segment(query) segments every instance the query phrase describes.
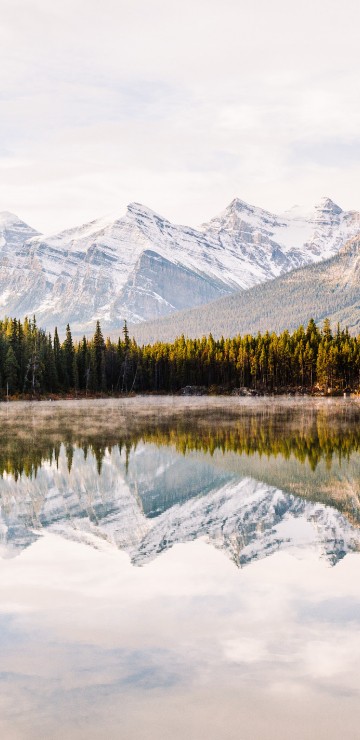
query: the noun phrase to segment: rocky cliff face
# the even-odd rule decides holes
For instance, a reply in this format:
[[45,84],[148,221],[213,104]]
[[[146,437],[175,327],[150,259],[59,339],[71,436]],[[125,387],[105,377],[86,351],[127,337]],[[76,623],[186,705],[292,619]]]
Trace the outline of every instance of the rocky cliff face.
[[135,203],[129,205],[124,217],[102,219],[50,236],[41,236],[14,216],[3,214],[0,218],[0,303],[5,314],[21,317],[35,312],[40,324],[51,330],[57,325],[71,324],[74,331],[92,330],[98,317],[106,330],[121,328],[124,318],[135,323],[168,315],[188,307],[198,306],[223,295],[245,290],[304,265],[322,260],[335,254],[349,238],[356,236],[360,230],[360,215],[356,212],[345,212],[329,199],[324,199],[309,216],[301,215],[297,210],[278,216],[235,199],[223,213],[198,229],[175,225],[145,207]]
[[155,322],[154,321],[133,325],[130,330],[140,344],[158,341],[171,341],[183,333],[191,338],[211,334],[217,338],[222,336],[230,337],[240,334],[274,331],[279,332],[286,330],[293,331],[300,325],[306,326],[311,318],[320,326],[327,317],[335,329],[338,323],[343,327],[347,327],[352,334],[358,334],[360,330],[360,237],[356,236],[345,243],[333,257],[327,260],[310,264],[248,290],[220,298],[213,302],[210,307],[205,305],[179,312]]

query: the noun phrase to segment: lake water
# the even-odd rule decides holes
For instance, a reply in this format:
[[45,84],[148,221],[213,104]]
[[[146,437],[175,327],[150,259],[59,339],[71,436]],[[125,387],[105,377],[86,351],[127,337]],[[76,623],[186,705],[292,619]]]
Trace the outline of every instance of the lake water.
[[145,740],[240,740],[358,740],[360,733],[360,404],[357,400],[195,399],[138,398],[125,400],[2,405],[0,459],[0,736],[6,740],[45,738]]

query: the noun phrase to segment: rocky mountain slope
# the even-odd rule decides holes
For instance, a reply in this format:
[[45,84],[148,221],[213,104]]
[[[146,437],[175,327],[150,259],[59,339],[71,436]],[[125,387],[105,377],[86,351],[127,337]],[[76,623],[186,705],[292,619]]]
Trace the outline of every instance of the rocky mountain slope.
[[160,318],[187,308],[201,305],[225,295],[246,290],[303,265],[318,262],[337,253],[344,243],[360,232],[360,214],[353,211],[346,212],[329,199],[323,199],[312,214],[304,216],[295,209],[279,217],[235,199],[223,213],[198,229],[174,225],[154,212],[136,203],[129,205],[125,216],[118,218],[105,218],[50,236],[41,236],[14,216],[7,214],[0,215],[0,302],[4,314],[21,317],[35,313],[40,324],[50,330],[70,321],[73,331],[92,331],[98,317],[106,331],[122,327],[124,318],[133,323]]
[[182,312],[157,322],[151,322],[131,327],[131,332],[140,343],[152,342],[157,340],[170,341],[183,333],[191,337],[196,337],[211,333],[216,337],[270,331],[294,330],[302,323],[305,327],[311,317],[320,325],[328,317],[335,328],[338,321],[343,327],[348,326],[350,332],[356,334],[360,332],[360,237],[355,237],[347,242],[335,256],[323,262],[304,267],[242,293],[238,293],[213,302],[207,306]]
[[8,212],[0,212],[0,248],[2,258],[6,255],[10,257],[27,241],[34,237],[39,236],[39,232],[29,226],[15,215]]

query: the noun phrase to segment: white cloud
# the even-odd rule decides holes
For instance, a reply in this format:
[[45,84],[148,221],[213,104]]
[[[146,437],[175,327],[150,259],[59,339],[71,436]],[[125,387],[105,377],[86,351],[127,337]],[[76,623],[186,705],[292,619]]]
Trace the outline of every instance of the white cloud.
[[216,0],[176,1],[146,0],[63,1],[50,4],[42,0],[0,0],[2,19],[0,34],[0,209],[13,210],[39,228],[51,231],[114,210],[120,214],[130,200],[139,200],[177,221],[197,223],[215,214],[235,195],[277,211],[299,202],[314,202],[327,193],[347,207],[360,207],[354,200],[360,173],[358,133],[360,121],[360,105],[357,91],[360,56],[357,33],[360,10],[355,0],[348,0],[340,14],[337,3],[320,0],[315,4],[306,2]]

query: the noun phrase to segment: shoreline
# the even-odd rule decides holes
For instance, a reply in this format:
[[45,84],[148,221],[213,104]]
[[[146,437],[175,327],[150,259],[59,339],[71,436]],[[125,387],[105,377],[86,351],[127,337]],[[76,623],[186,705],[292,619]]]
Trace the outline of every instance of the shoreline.
[[210,389],[200,388],[196,387],[187,387],[173,393],[165,391],[151,391],[139,393],[134,392],[124,393],[89,393],[77,392],[40,394],[36,395],[26,394],[19,394],[0,397],[0,406],[14,403],[25,402],[37,403],[42,402],[81,401],[104,400],[118,400],[142,398],[182,398],[190,399],[209,398],[249,399],[299,398],[330,399],[340,398],[353,399],[360,398],[360,391],[347,391],[336,389],[326,392],[320,389],[300,389],[292,387],[271,391],[248,388],[220,389]]

